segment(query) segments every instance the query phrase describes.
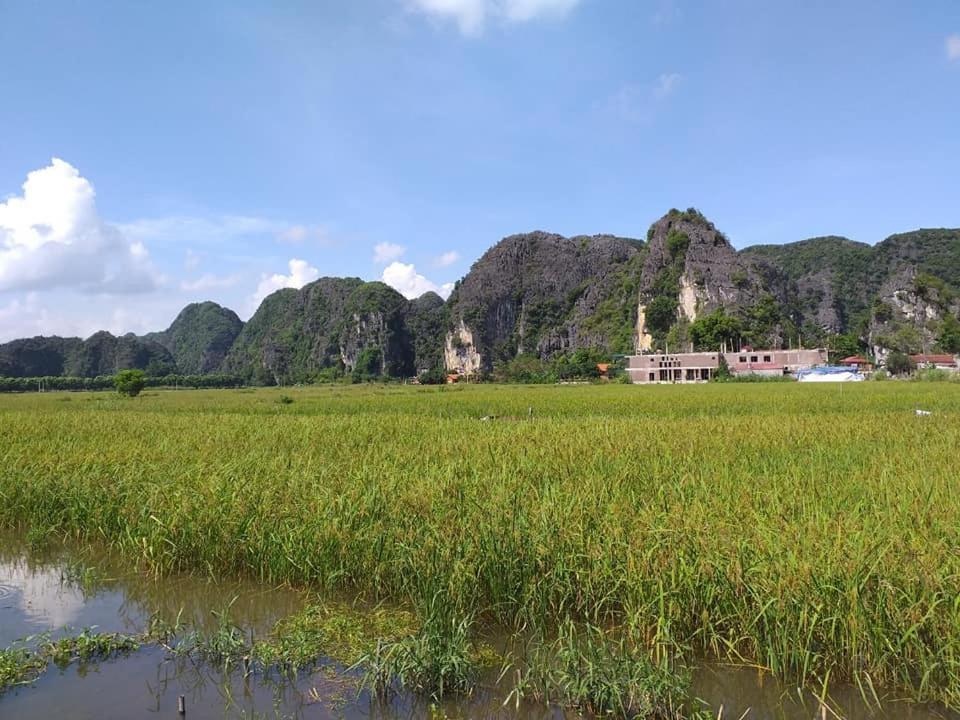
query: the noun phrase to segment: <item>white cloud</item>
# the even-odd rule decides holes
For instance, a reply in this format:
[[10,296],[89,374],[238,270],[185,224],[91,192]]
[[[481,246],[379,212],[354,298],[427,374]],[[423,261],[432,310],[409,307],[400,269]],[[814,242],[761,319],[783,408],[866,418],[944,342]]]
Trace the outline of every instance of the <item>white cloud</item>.
[[0,291],[34,289],[71,288],[90,293],[128,293],[155,289],[160,279],[150,264],[148,251],[142,242],[129,240],[119,227],[104,222],[98,215],[93,185],[67,162],[54,157],[49,166],[30,172],[22,187],[24,195],[11,197],[0,205]]
[[189,271],[195,270],[199,267],[201,260],[201,255],[193,250],[188,248],[186,251],[184,262],[184,268]]
[[384,269],[382,276],[382,281],[409,299],[414,299],[428,292],[435,292],[444,298],[448,297],[453,288],[453,283],[438,285],[416,272],[415,265],[398,262],[393,262]]
[[308,241],[316,244],[325,245],[331,244],[330,233],[326,227],[319,225],[306,225],[299,224],[292,225],[279,231],[275,235],[277,241],[282,243],[295,244],[301,244]]
[[652,17],[653,23],[660,26],[669,24],[678,20],[681,16],[681,11],[676,0],[659,0],[656,4],[656,9]]
[[680,73],[665,73],[658,76],[657,84],[654,93],[658,98],[662,98],[672,93],[681,78]]
[[578,4],[580,0],[408,0],[407,4],[409,8],[441,20],[455,22],[464,35],[478,35],[482,32],[488,20],[493,19],[516,23],[531,21],[543,17],[562,17],[568,13]]
[[599,104],[600,111],[617,117],[622,120],[633,123],[644,123],[652,121],[661,105],[667,102],[668,97],[674,93],[683,76],[678,73],[662,73],[652,85],[648,83],[630,83],[623,86],[604,102]]
[[187,301],[177,293],[142,295],[127,298],[122,305],[117,305],[116,298],[106,295],[88,295],[82,303],[77,302],[75,294],[68,290],[55,290],[48,293],[27,292],[19,294],[5,301],[0,297],[0,343],[26,337],[55,335],[85,338],[100,330],[106,330],[117,336],[131,331],[141,334],[166,328]]
[[240,275],[219,276],[209,273],[205,273],[199,277],[191,280],[187,279],[181,281],[180,286],[181,290],[189,292],[194,292],[206,290],[227,288],[235,286],[240,281]]
[[373,260],[375,264],[385,264],[398,259],[406,252],[406,248],[397,244],[386,242],[381,242],[374,246],[374,255]]
[[281,274],[263,275],[252,298],[255,310],[265,297],[280,289],[287,288],[293,288],[298,289],[315,280],[319,277],[319,269],[309,265],[307,261],[294,258],[289,261],[288,265],[290,273],[286,275]]
[[441,268],[448,267],[457,262],[460,258],[460,254],[455,251],[448,251],[434,258],[432,263],[434,267]]
[[234,240],[241,237],[281,233],[289,224],[263,218],[234,215],[224,215],[209,217],[175,215],[166,217],[141,219],[119,225],[120,230],[128,237],[141,240],[158,240],[204,244]]
[[948,59],[952,61],[960,59],[960,34],[952,34],[946,40],[946,50]]
[[507,0],[498,4],[503,15],[509,20],[515,22],[523,22],[546,16],[563,17],[578,4],[579,0]]

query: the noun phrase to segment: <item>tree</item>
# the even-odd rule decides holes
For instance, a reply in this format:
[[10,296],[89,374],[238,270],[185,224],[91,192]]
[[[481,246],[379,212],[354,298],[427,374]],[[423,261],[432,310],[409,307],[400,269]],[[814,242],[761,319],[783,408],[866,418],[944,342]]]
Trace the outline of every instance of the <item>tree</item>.
[[894,375],[898,375],[909,374],[915,369],[915,365],[909,356],[899,351],[891,351],[888,356],[885,365],[888,372]]
[[937,341],[938,346],[945,352],[953,354],[960,353],[960,323],[954,315],[948,313],[944,318]]
[[361,351],[358,357],[351,376],[351,382],[356,383],[371,382],[377,379],[381,376],[382,366],[382,356],[379,348],[368,347]]
[[831,360],[837,361],[850,356],[858,355],[861,351],[861,344],[859,338],[853,333],[832,335],[829,339],[828,351]]
[[438,366],[421,373],[418,378],[419,383],[423,385],[439,385],[447,383],[447,375],[443,368]]
[[131,397],[136,397],[146,385],[144,371],[131,369],[121,371],[116,374],[113,379],[114,385],[119,393]]
[[671,258],[675,260],[679,257],[684,257],[688,248],[690,243],[689,236],[682,232],[675,230],[671,230],[666,239],[666,248]]
[[689,330],[689,336],[694,345],[696,350],[704,350],[713,351],[718,350],[724,342],[731,346],[734,340],[742,334],[742,325],[738,319],[727,315],[721,307],[710,314],[700,317],[691,324]]
[[650,302],[646,309],[646,325],[651,329],[657,332],[666,333],[672,325],[676,319],[677,302],[674,297],[663,295],[659,295]]

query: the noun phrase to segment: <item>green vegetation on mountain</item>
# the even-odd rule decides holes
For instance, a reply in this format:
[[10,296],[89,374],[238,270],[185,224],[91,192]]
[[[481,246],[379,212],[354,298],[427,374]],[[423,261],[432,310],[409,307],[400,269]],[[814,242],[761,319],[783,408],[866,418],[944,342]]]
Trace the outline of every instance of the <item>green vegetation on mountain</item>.
[[406,324],[413,344],[414,364],[419,373],[443,368],[444,364],[443,349],[447,318],[445,303],[441,297],[433,292],[429,292],[410,302],[406,312]]
[[158,342],[171,352],[179,372],[187,374],[201,374],[219,371],[228,352],[244,326],[236,313],[213,302],[187,304],[166,331],[149,334],[145,338]]
[[893,235],[874,247],[832,235],[783,245],[759,245],[736,252],[724,234],[697,209],[672,210],[650,226],[645,241],[606,235],[566,237],[541,231],[509,236],[490,248],[458,283],[446,303],[434,292],[409,302],[383,283],[350,278],[323,278],[298,290],[282,289],[266,298],[246,325],[231,311],[211,302],[189,304],[166,330],[141,337],[98,333],[89,338],[28,338],[0,345],[0,377],[97,377],[137,368],[152,376],[222,373],[256,383],[275,384],[378,377],[406,378],[430,371],[457,370],[470,374],[556,375],[551,363],[582,350],[604,358],[646,350],[717,349],[718,344],[768,346],[827,346],[834,357],[863,352],[882,361],[887,352],[960,352],[960,229],[929,229]]

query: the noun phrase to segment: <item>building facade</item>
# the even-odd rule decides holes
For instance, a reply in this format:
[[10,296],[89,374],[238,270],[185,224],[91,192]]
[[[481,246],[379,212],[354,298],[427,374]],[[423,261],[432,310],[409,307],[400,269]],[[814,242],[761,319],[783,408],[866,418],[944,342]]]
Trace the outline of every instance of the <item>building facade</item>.
[[755,350],[747,348],[739,352],[728,352],[656,353],[626,357],[626,372],[633,383],[686,383],[707,382],[714,377],[720,365],[720,357],[724,359],[731,373],[735,375],[759,375],[771,377],[781,376],[828,363],[826,349],[772,350]]

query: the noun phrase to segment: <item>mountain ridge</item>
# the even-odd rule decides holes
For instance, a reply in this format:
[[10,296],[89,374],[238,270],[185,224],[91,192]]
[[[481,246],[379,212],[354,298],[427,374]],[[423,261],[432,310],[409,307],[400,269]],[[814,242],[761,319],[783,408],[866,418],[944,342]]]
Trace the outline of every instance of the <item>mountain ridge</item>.
[[587,349],[608,355],[665,349],[707,348],[729,339],[777,347],[800,343],[867,352],[881,360],[891,351],[960,351],[960,229],[927,228],[891,235],[873,246],[832,235],[775,245],[756,245],[736,250],[724,234],[695,208],[671,210],[651,225],[644,240],[605,234],[567,237],[542,230],[506,236],[476,260],[445,301],[433,292],[409,301],[384,283],[353,278],[321,278],[298,289],[280,289],[266,298],[245,324],[233,311],[211,301],[188,304],[166,330],[140,336],[97,333],[86,339],[37,336],[0,344],[0,376],[74,375],[92,376],[130,367],[183,374],[230,373],[257,383],[305,382],[348,375],[358,379],[380,376],[402,377],[437,368],[469,374],[488,374],[498,365],[526,355],[549,359]]

